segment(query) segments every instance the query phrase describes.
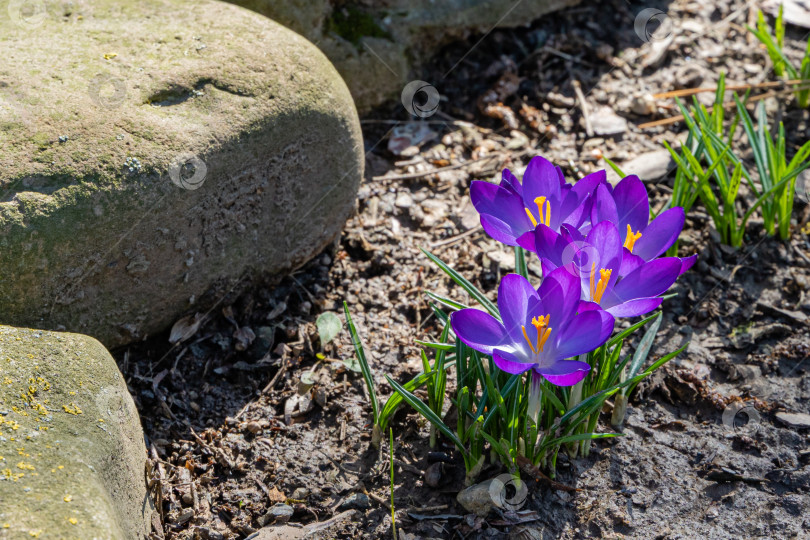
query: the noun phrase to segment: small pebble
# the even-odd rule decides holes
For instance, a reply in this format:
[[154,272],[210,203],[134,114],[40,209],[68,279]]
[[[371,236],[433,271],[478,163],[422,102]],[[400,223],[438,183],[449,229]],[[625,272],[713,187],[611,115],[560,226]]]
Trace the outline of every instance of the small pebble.
[[344,499],[339,508],[341,510],[356,509],[361,510],[370,508],[370,504],[368,496],[362,493],[355,493]]

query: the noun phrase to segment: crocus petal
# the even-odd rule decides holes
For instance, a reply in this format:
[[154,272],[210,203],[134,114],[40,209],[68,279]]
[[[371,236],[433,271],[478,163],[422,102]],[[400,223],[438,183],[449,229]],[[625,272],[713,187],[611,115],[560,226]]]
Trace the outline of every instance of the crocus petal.
[[496,349],[493,353],[493,360],[496,366],[503,371],[512,374],[518,374],[523,373],[535,366],[535,364],[524,360],[512,353],[501,349]]
[[472,308],[468,308],[452,313],[450,318],[453,330],[458,338],[469,347],[486,354],[491,354],[495,348],[511,342],[502,324],[489,314],[483,311]]
[[551,383],[558,386],[573,386],[585,378],[590,370],[590,365],[584,362],[576,361],[570,361],[560,360],[548,366],[535,368],[535,370]]
[[596,261],[597,268],[614,269],[620,266],[622,255],[622,244],[620,235],[618,229],[614,223],[609,221],[603,221],[596,224],[587,235],[586,242],[595,247],[600,255],[600,260]]
[[588,204],[588,199],[598,186],[606,181],[606,173],[603,169],[590,174],[578,181],[567,192],[564,196],[560,208],[560,213],[564,218],[564,222],[578,228],[590,217],[590,204]]
[[547,275],[558,267],[551,262],[547,259],[541,259],[541,270],[543,276]]
[[[481,214],[480,221],[483,229],[490,237],[497,241],[510,246],[515,246],[517,243],[515,236],[520,233],[513,228],[513,227],[491,215]],[[531,234],[531,230],[530,232],[525,234]]]
[[[532,158],[523,176],[523,198],[525,206],[532,209],[536,208],[535,199],[541,196],[545,197],[552,202],[552,205],[559,203],[560,195],[560,186],[559,177],[556,169],[551,162],[540,156]],[[552,211],[552,219],[554,219],[554,214]]]
[[573,187],[574,191],[583,196],[593,193],[600,184],[606,183],[607,179],[606,171],[603,168],[593,173],[587,175],[575,183]]
[[661,305],[663,299],[659,297],[657,298],[643,298],[631,300],[608,308],[605,310],[615,317],[633,317],[643,315],[652,311]]
[[502,173],[502,180],[500,186],[506,189],[509,189],[513,191],[522,198],[523,193],[522,186],[518,180],[511,172],[509,169],[504,169]]
[[591,221],[594,225],[605,220],[618,225],[619,220],[618,211],[609,187],[605,184],[600,184],[596,189],[592,198],[591,217]]
[[696,254],[689,257],[681,258],[681,267],[680,274],[683,274],[693,266],[697,259],[697,254]]
[[583,313],[589,311],[602,309],[600,305],[594,302],[589,301],[581,300],[578,306],[578,312]]
[[497,302],[499,311],[505,328],[512,341],[519,343],[525,342],[522,327],[529,323],[528,309],[530,300],[538,298],[538,293],[527,279],[517,274],[508,274],[503,277],[499,285]]
[[575,316],[565,330],[560,334],[557,354],[564,358],[572,357],[595,350],[605,342],[613,331],[614,323],[614,317],[602,310],[587,310]]
[[565,238],[567,242],[583,242],[586,240],[586,236],[577,228],[567,224],[560,227],[560,234]]
[[649,203],[647,191],[642,181],[635,175],[630,175],[620,181],[613,190],[612,196],[615,203],[618,215],[618,220],[617,224],[623,240],[627,237],[627,224],[631,226],[633,232],[642,231],[647,227],[649,219]]
[[549,339],[553,339],[555,333],[561,329],[559,325],[567,323],[575,313],[580,299],[580,279],[575,270],[569,266],[562,266],[546,274],[538,290],[539,302],[537,306],[530,304],[530,313],[537,315],[550,315],[550,326],[552,330],[552,334]]
[[558,234],[549,227],[539,223],[534,232],[534,240],[532,243],[533,251],[542,259],[548,259],[552,261],[556,267],[563,265],[562,258],[563,252],[568,243]]
[[685,218],[684,211],[682,207],[674,207],[658,215],[642,232],[642,236],[635,242],[633,253],[648,261],[657,257],[666,251],[677,239],[683,227]]
[[625,276],[633,271],[645,263],[644,259],[630,252],[627,248],[623,248],[623,254],[621,266],[619,272],[619,276]]
[[519,196],[505,188],[482,181],[472,181],[470,188],[470,196],[473,206],[482,216],[489,215],[504,223],[512,232],[512,240],[524,232],[531,230],[535,227],[528,217]]
[[516,240],[516,244],[526,250],[530,252],[536,253],[535,231],[529,231],[519,236]]
[[622,302],[638,298],[655,297],[665,292],[675,281],[680,274],[681,262],[677,257],[656,259],[637,268],[619,281],[612,290],[613,294]]

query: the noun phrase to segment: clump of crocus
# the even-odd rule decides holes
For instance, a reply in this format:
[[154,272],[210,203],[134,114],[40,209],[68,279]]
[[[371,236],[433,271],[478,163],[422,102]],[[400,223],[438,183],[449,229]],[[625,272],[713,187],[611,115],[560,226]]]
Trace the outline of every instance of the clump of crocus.
[[[481,216],[482,226],[491,237],[514,248],[517,273],[502,277],[496,303],[433,254],[426,255],[485,309],[469,308],[447,298],[430,295],[453,311],[449,317],[434,305],[435,312],[445,324],[438,342],[419,342],[435,352],[433,363],[422,350],[423,372],[403,385],[387,377],[396,392],[383,407],[373,406],[375,429],[384,427],[403,399],[432,424],[431,446],[439,432],[452,441],[464,459],[468,482],[481,471],[487,447],[491,456],[514,468],[520,455],[549,468],[552,477],[559,449],[566,448],[571,457],[589,452],[591,440],[616,435],[596,430],[604,400],[615,395],[614,417],[623,416],[628,395],[639,381],[683,350],[672,351],[642,369],[662,314],[650,315],[612,338],[615,318],[645,315],[662,305],[663,295],[696,258],[661,257],[677,240],[685,221],[682,208],[669,209],[650,221],[650,207],[646,188],[636,176],[626,177],[613,188],[601,170],[571,185],[565,182],[561,170],[541,157],[532,158],[521,182],[505,169],[500,185],[477,181],[471,184],[471,201]],[[455,430],[445,423],[443,407],[450,353],[456,374]],[[347,310],[347,319],[373,404],[376,399],[370,369]],[[632,356],[621,353],[627,335],[649,323],[643,343]],[[537,288],[529,280],[525,251],[535,253],[541,262],[542,278]],[[426,385],[427,403],[413,393]]]

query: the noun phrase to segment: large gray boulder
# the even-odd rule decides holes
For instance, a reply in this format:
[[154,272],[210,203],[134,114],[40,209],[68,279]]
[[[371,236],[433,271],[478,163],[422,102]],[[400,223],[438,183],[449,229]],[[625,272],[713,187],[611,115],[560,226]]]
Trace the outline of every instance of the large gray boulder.
[[149,533],[154,510],[145,479],[146,450],[138,414],[115,361],[98,341],[82,335],[22,329],[0,326],[0,538],[82,539],[142,539]]
[[346,85],[324,55],[301,36],[247,9],[210,0],[101,0],[70,2],[27,2],[12,0],[0,3],[0,309],[0,320],[13,325],[86,332],[111,348],[164,329],[185,313],[203,312],[228,291],[237,292],[241,285],[258,276],[279,277],[307,261],[337,237],[352,207],[363,168],[363,145],[356,111]]
[[[263,14],[285,25],[308,38],[326,53],[346,81],[360,110],[364,112],[390,99],[399,97],[404,87],[426,60],[445,44],[472,34],[485,34],[496,28],[507,28],[525,25],[552,11],[577,4],[579,0],[424,0],[368,0],[337,3],[329,0],[227,0]],[[429,81],[441,92],[441,81]]]

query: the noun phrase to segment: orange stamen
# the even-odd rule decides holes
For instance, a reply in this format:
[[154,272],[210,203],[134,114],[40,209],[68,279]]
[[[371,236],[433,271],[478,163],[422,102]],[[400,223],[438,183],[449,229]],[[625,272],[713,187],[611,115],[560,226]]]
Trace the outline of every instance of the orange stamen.
[[626,239],[623,246],[629,250],[632,254],[635,242],[643,235],[640,231],[636,233],[632,233],[632,228],[628,223],[627,228],[627,234]]

